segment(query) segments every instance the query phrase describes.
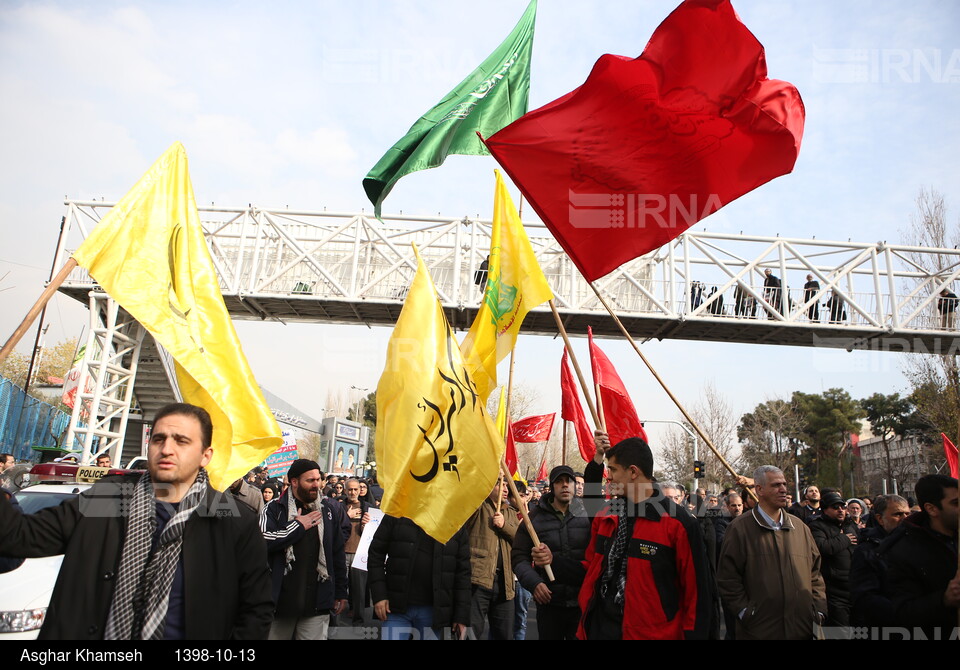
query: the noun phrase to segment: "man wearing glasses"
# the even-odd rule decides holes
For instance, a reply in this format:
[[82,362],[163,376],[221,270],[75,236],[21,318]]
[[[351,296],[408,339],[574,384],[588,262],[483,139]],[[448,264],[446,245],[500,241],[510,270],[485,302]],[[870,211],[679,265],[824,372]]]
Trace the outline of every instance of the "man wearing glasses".
[[853,554],[858,542],[858,529],[855,522],[846,515],[846,504],[840,494],[832,491],[824,494],[821,499],[822,515],[811,522],[810,529],[822,559],[821,570],[825,582],[828,606],[827,621],[828,626],[848,627],[850,615],[850,572]]

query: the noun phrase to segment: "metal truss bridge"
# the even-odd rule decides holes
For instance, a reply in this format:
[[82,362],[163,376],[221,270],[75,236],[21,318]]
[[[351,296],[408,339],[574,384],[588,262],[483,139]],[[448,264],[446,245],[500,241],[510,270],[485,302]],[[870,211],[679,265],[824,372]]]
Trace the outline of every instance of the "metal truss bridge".
[[[953,287],[960,274],[960,250],[897,245],[738,235],[689,231],[657,251],[630,262],[594,284],[636,339],[676,339],[929,353],[957,353],[958,340],[952,315],[942,316],[938,309],[939,292]],[[312,322],[393,326],[417,266],[411,245],[415,242],[429,268],[452,327],[467,330],[479,308],[485,276],[480,267],[490,251],[491,221],[474,218],[385,216],[383,223],[366,214],[213,206],[198,209],[227,308],[234,319]],[[556,297],[556,305],[571,336],[584,336],[589,325],[598,336],[620,337],[619,330],[583,277],[543,225],[526,225],[531,244]],[[115,344],[87,342],[89,355],[100,359],[105,397],[124,392],[138,370],[150,379],[151,405],[173,400],[176,391],[158,392],[173,378],[163,350],[141,333],[134,340],[148,342],[142,347],[127,346],[120,357]],[[58,269],[113,204],[93,201],[68,201],[54,266]],[[77,268],[59,290],[91,306],[91,339],[103,333],[110,307],[99,303],[107,299],[82,268]],[[523,332],[554,336],[558,330],[548,306],[535,309],[524,320]],[[120,310],[115,332],[134,331]],[[780,281],[780,288],[764,286],[767,270]],[[150,413],[146,393],[137,396],[144,414]],[[808,274],[820,287],[804,289]],[[106,373],[123,371],[125,382]]]

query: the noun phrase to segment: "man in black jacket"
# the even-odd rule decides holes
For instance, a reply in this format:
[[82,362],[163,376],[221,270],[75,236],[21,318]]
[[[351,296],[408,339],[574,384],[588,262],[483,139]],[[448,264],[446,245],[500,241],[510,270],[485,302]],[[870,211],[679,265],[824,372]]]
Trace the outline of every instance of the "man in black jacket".
[[27,557],[65,555],[40,635],[42,639],[94,640],[105,639],[264,639],[272,616],[265,548],[252,510],[210,487],[204,467],[211,460],[213,427],[208,413],[200,407],[180,403],[167,406],[158,411],[148,446],[148,474],[105,478],[91,489],[66,502],[30,515],[20,515],[0,495],[0,554]]
[[846,517],[846,505],[842,497],[835,491],[824,494],[821,501],[822,515],[810,523],[810,529],[821,556],[821,571],[825,583],[828,607],[827,622],[829,626],[845,627],[849,626],[850,600],[849,576],[853,553],[858,542],[858,531],[855,523]]
[[439,639],[449,629],[456,638],[462,638],[469,622],[472,597],[469,535],[463,527],[443,546],[428,535],[410,519],[384,515],[370,546],[368,557],[368,581],[376,615],[384,624],[381,631],[382,639]]
[[879,546],[910,514],[907,500],[897,494],[877,497],[871,512],[878,524],[865,529],[860,533],[858,544],[853,556],[850,578],[851,606],[851,624],[855,626],[894,626],[894,615],[892,602],[885,593],[887,566],[877,553]]
[[267,543],[276,611],[269,638],[278,640],[301,639],[326,639],[331,609],[336,616],[347,604],[347,573],[344,550],[345,534],[343,530],[345,519],[341,503],[330,499],[319,500],[321,473],[318,463],[307,459],[297,459],[288,470],[289,488],[281,497],[270,502],[260,513],[260,528]]
[[821,504],[821,494],[819,488],[815,485],[809,485],[803,490],[802,499],[792,504],[786,511],[791,514],[799,518],[809,526],[813,520],[821,516],[823,508]]
[[915,487],[917,498],[922,510],[910,516],[882,543],[876,552],[888,565],[886,592],[893,604],[896,625],[919,631],[929,639],[948,639],[955,629],[960,598],[960,576],[957,569],[958,480],[941,475],[928,475],[919,479]]
[[[530,512],[530,519],[541,544],[535,547],[525,526],[521,526],[515,538],[512,551],[512,560],[514,572],[523,587],[532,593],[538,605],[537,614],[539,640],[575,640],[580,614],[577,598],[585,573],[582,563],[586,548],[589,543],[591,522],[584,509],[582,501],[575,496],[576,486],[575,474],[570,467],[561,465],[553,468],[549,477],[551,492],[543,497]],[[556,581],[548,581],[544,566],[551,565]]]

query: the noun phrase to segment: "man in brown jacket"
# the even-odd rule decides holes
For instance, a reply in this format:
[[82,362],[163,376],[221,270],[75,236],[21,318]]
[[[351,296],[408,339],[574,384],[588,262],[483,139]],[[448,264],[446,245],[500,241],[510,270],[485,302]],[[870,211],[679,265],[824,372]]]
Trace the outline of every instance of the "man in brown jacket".
[[821,557],[808,527],[797,518],[785,512],[787,485],[782,471],[773,466],[762,466],[753,474],[760,505],[731,522],[722,545],[717,578],[718,588],[722,599],[737,621],[736,639],[813,639],[826,611],[825,585],[820,572]]
[[[514,616],[514,576],[511,565],[512,542],[519,526],[518,512],[507,504],[507,482],[500,482],[466,524],[470,537],[472,595],[471,614],[471,626],[477,639],[481,639],[488,619],[490,623],[490,639],[512,640]],[[500,504],[498,513],[496,506],[499,498]]]

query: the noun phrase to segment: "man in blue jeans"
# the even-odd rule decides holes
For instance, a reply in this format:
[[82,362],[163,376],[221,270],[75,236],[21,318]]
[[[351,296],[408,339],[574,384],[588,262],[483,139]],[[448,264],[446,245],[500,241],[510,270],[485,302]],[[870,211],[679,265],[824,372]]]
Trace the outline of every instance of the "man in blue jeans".
[[471,575],[469,537],[463,528],[443,546],[430,537],[410,519],[384,516],[371,543],[368,556],[368,582],[374,605],[375,615],[384,623],[380,636],[385,640],[408,639],[440,639],[446,637],[462,638],[470,617],[471,593]]

